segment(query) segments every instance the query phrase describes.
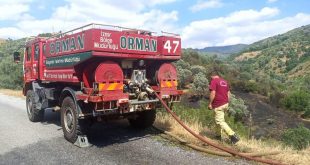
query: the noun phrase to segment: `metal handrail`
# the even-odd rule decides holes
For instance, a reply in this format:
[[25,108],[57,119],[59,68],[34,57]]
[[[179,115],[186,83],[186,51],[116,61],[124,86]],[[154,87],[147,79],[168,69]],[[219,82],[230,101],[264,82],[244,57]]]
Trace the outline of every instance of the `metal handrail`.
[[48,39],[53,38],[57,37],[55,36],[59,36],[61,37],[65,35],[65,34],[72,33],[78,30],[83,30],[85,28],[92,26],[94,26],[90,28],[95,28],[95,26],[109,27],[116,28],[122,29],[118,31],[122,31],[123,29],[130,30],[141,31],[143,32],[156,34],[156,32],[140,29],[132,28],[125,27],[112,25],[107,24],[91,23],[86,25],[67,31],[62,33],[62,32],[56,34],[48,38]]
[[[65,34],[72,33],[78,30],[83,30],[83,29],[91,27],[90,29],[95,28],[95,26],[108,27],[114,28],[120,31],[127,30],[140,31],[146,33],[152,34],[156,34],[156,32],[147,30],[132,28],[125,27],[113,25],[105,24],[93,23],[92,23],[85,25],[68,31],[64,32],[60,32],[53,35],[45,39],[47,39],[48,40],[52,38],[60,38],[64,36]],[[179,34],[167,32],[161,31],[162,34],[170,35],[176,37],[180,37],[180,35]]]
[[94,25],[102,26],[111,27],[123,29],[132,30],[142,31],[145,32],[152,33],[156,34],[156,32],[151,31],[142,29],[130,28],[126,27],[118,26],[113,25],[105,24],[91,23]]
[[176,37],[180,37],[180,34],[173,33],[169,32],[161,31],[162,34],[170,35]]

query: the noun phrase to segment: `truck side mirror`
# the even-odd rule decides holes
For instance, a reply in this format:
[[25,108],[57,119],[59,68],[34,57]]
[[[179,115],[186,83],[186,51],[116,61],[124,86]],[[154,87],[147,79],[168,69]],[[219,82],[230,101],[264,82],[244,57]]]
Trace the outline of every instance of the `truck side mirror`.
[[14,52],[13,55],[14,61],[15,63],[19,63],[21,59],[20,58],[20,53],[18,52]]

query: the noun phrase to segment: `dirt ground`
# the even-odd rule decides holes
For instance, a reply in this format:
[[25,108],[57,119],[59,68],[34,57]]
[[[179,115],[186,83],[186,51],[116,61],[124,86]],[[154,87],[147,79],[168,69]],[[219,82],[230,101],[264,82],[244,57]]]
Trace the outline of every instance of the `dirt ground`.
[[271,137],[276,139],[280,138],[283,131],[288,128],[294,128],[301,124],[310,129],[310,122],[301,119],[296,113],[285,110],[269,104],[266,102],[266,98],[262,96],[255,94],[234,91],[233,93],[238,97],[243,99],[248,107],[249,111],[252,116],[252,123],[248,123],[248,125],[252,125],[251,128],[252,133],[251,135],[257,138],[267,138]]

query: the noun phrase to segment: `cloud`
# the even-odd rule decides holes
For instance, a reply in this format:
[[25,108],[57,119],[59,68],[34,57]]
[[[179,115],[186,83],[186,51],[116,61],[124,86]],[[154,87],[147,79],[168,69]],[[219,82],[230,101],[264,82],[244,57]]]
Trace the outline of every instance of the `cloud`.
[[[15,27],[6,27],[4,28],[0,28],[0,38],[21,38],[26,36],[28,34],[23,31]],[[6,37],[1,37],[4,36]]]
[[19,4],[9,3],[7,4],[2,4],[0,7],[1,14],[0,15],[0,21],[9,20],[17,20],[21,18],[23,14],[24,14],[29,11],[29,5],[25,4]]
[[257,21],[261,19],[265,19],[273,17],[279,14],[281,12],[276,8],[272,8],[266,7],[264,8],[263,8],[259,11],[254,10],[252,9],[235,12],[231,13],[227,18],[226,16],[226,21],[230,23],[240,23],[248,21]]
[[275,2],[279,0],[268,0],[268,3],[274,3]]
[[67,0],[65,5],[57,7],[52,14],[50,18],[46,19],[36,19],[29,17],[25,17],[25,19],[18,21],[15,26],[15,30],[23,31],[25,33],[20,33],[14,37],[12,35],[1,33],[0,38],[5,38],[9,37],[18,38],[22,35],[27,36],[32,35],[36,35],[40,33],[53,32],[66,31],[93,22],[97,23],[108,24],[145,29],[156,31],[161,30],[170,31],[175,29],[175,23],[178,19],[178,11],[173,11],[165,12],[154,8],[156,6],[174,2],[177,0],[152,0],[148,1],[138,0],[127,0],[124,6],[124,1],[118,0],[111,1],[107,0]]
[[245,10],[232,13],[225,17],[222,17],[191,22],[191,23],[182,30],[183,47],[203,48],[209,46],[231,45],[232,44],[244,43],[249,44],[262,39],[278,34],[283,33],[287,31],[300,26],[305,25],[310,23],[310,14],[299,13],[294,16],[290,17],[286,17],[281,19],[271,19],[275,16],[280,12],[277,8],[270,8],[266,7],[258,11],[254,10]]
[[30,36],[37,35],[41,33],[65,31],[93,22],[98,23],[109,24],[149,30],[159,32],[160,30],[177,33],[181,33],[182,39],[182,47],[202,48],[208,46],[236,44],[239,43],[251,43],[267,37],[285,32],[292,29],[306,24],[310,24],[310,14],[301,13],[280,19],[276,17],[281,11],[277,8],[266,7],[259,10],[250,9],[233,12],[225,16],[211,19],[199,20],[191,22],[183,27],[178,26],[179,16],[178,10],[164,11],[157,8],[161,5],[165,5],[174,2],[178,0],[152,0],[148,1],[140,0],[127,0],[124,6],[124,1],[120,0],[108,1],[110,0],[66,0],[65,4],[54,9],[50,17],[46,19],[37,19],[29,14],[29,5],[32,0],[11,0],[2,4],[7,6],[19,4],[26,6],[25,8],[15,15],[13,14],[12,18],[16,19],[16,23],[8,27],[0,27],[0,38],[11,38],[15,39]]
[[198,0],[194,5],[190,7],[190,10],[193,12],[197,12],[207,8],[217,8],[222,6],[224,4],[219,0],[208,0],[204,1],[202,0]]

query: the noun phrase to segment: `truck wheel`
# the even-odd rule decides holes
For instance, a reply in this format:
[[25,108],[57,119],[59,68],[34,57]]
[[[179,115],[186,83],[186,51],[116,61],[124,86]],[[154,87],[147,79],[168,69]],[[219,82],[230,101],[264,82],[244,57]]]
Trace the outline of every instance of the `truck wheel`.
[[78,119],[78,113],[76,109],[76,105],[72,97],[68,96],[66,97],[65,97],[62,103],[61,110],[61,123],[65,139],[72,143],[74,143],[77,139],[79,134],[80,135],[85,135],[86,133],[87,128],[88,130],[86,119],[82,120]]
[[131,126],[135,128],[142,129],[148,128],[148,127],[152,126],[155,120],[156,116],[156,110],[149,110],[145,111],[137,112],[137,117],[135,118],[128,118],[128,120]]
[[28,90],[26,96],[26,105],[28,117],[30,121],[34,122],[38,122],[43,120],[44,116],[44,110],[36,109],[34,94],[34,91],[32,90]]

